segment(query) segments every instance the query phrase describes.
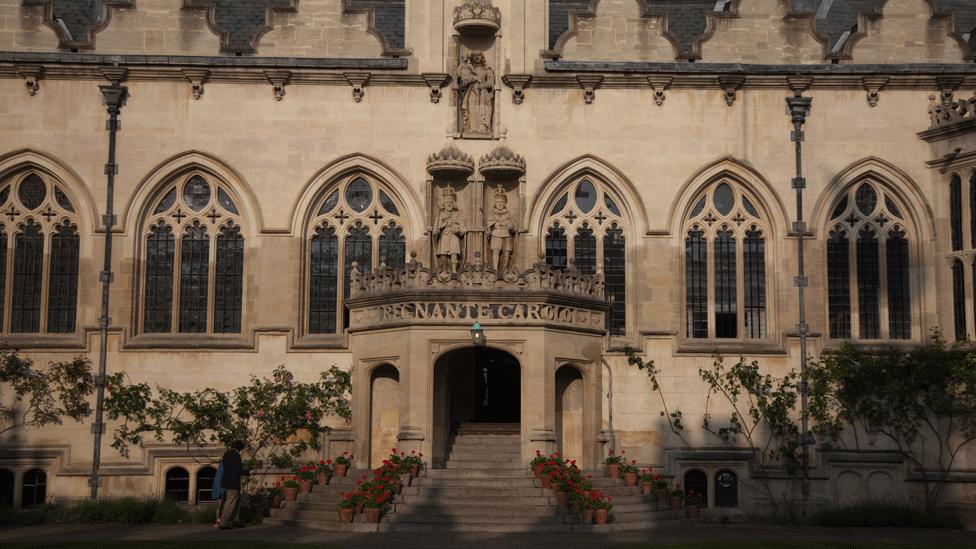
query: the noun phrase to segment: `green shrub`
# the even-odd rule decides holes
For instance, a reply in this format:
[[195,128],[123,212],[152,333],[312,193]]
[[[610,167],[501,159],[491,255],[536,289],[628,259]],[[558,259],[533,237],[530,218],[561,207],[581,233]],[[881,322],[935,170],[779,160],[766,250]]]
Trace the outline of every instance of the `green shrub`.
[[961,529],[963,525],[958,517],[947,511],[932,511],[926,512],[903,503],[881,502],[864,502],[834,508],[819,512],[813,517],[813,523],[818,526],[839,527],[902,527],[925,528],[946,528]]
[[19,511],[10,508],[0,509],[0,525],[73,524],[139,524],[158,523],[162,524],[189,523],[193,521],[196,514],[209,514],[212,520],[214,511],[212,507],[191,509],[175,501],[129,498],[93,501],[80,501],[71,505],[57,504],[48,504],[25,510]]
[[216,519],[216,505],[202,505],[190,510],[190,522],[196,524],[203,524],[214,523]]

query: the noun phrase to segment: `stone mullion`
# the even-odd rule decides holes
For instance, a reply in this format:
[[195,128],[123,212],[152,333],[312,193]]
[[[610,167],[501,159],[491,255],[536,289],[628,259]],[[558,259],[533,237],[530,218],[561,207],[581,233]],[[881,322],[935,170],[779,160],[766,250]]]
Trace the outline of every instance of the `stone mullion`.
[[859,297],[857,271],[857,240],[860,227],[851,227],[848,232],[849,236],[848,253],[849,298],[850,314],[850,335],[852,340],[857,340],[861,339],[859,316]]
[[217,251],[216,246],[219,233],[218,227],[208,239],[208,266],[207,309],[205,322],[206,326],[205,333],[209,336],[213,335],[213,329],[215,309],[216,285],[216,255]]
[[49,295],[51,252],[53,233],[50,226],[43,224],[44,230],[42,234],[42,257],[40,295],[38,333],[43,334],[47,333],[47,310],[49,302]]
[[716,321],[715,316],[716,312],[715,301],[717,294],[715,286],[715,276],[714,272],[715,258],[715,243],[716,239],[713,234],[709,234],[705,242],[706,250],[706,295],[708,330],[707,329],[708,339],[715,339],[716,335]]
[[881,339],[888,340],[890,336],[889,313],[888,275],[887,254],[887,233],[879,232],[878,244],[879,248],[879,274],[880,290],[879,294],[880,322],[880,329]]
[[174,232],[175,239],[172,275],[173,281],[171,303],[171,320],[169,334],[178,333],[180,306],[180,300],[182,261],[183,236],[182,231],[183,226],[177,225]]

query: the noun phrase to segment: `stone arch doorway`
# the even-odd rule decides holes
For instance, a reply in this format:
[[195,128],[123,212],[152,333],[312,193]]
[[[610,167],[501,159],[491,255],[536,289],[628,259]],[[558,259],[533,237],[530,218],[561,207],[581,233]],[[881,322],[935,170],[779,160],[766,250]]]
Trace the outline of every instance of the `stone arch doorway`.
[[584,401],[585,397],[584,380],[580,371],[574,366],[566,364],[556,370],[555,383],[556,412],[555,417],[555,434],[557,438],[557,447],[564,458],[572,460],[578,460],[581,464],[584,454],[583,432],[584,418]]
[[435,364],[433,420],[434,429],[433,446],[433,466],[443,467],[451,437],[466,426],[491,427],[502,431],[519,432],[521,417],[521,367],[517,359],[507,352],[492,348],[467,347],[451,351],[440,357]]
[[400,397],[399,372],[393,365],[385,364],[374,368],[370,376],[370,450],[369,463],[371,468],[376,468],[382,465],[382,461],[390,455],[390,449],[397,447],[397,437],[400,426]]

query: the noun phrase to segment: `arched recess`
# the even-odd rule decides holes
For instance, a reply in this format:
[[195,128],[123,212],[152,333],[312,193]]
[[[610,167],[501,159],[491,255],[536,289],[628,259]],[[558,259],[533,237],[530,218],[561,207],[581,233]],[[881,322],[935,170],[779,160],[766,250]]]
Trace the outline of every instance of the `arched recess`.
[[583,463],[585,452],[584,438],[585,424],[586,394],[584,377],[581,371],[571,364],[564,364],[555,371],[555,397],[556,401],[555,418],[555,434],[557,438],[557,447],[564,459],[573,460]]
[[824,228],[830,220],[833,205],[839,197],[848,191],[850,187],[866,179],[871,179],[880,183],[889,191],[907,208],[910,222],[919,232],[917,236],[921,240],[930,240],[935,238],[937,234],[933,209],[919,187],[910,176],[894,165],[880,158],[872,156],[856,161],[838,173],[827,186],[824,191],[817,199],[812,210],[810,229],[815,230]]
[[683,478],[684,482],[684,493],[686,497],[693,493],[699,496],[702,500],[701,507],[707,508],[709,499],[708,494],[708,478],[705,472],[699,469],[693,469],[686,472]]
[[140,230],[141,222],[147,211],[155,205],[154,200],[162,187],[174,178],[193,170],[197,170],[207,174],[231,187],[243,203],[242,212],[248,225],[249,234],[254,235],[266,229],[259,203],[250,185],[242,175],[217,156],[202,151],[192,150],[175,155],[163,161],[147,173],[136,186],[132,196],[123,208],[119,225],[127,233]]
[[14,503],[15,475],[10,469],[0,469],[0,508],[8,507],[12,507]]
[[190,476],[188,472],[185,468],[178,466],[169,468],[165,473],[164,496],[166,499],[178,502],[188,502],[190,494]]
[[370,437],[370,456],[369,461],[371,469],[382,466],[382,461],[390,455],[390,449],[397,447],[397,437],[400,426],[400,383],[399,372],[396,367],[387,363],[374,367],[370,373],[370,407],[369,411],[370,423],[369,429]]
[[768,215],[769,223],[775,232],[775,236],[780,236],[788,233],[791,219],[787,209],[780,196],[766,178],[761,175],[755,168],[745,162],[730,156],[725,156],[706,165],[690,177],[680,188],[669,210],[667,219],[670,232],[674,235],[681,235],[683,223],[687,218],[702,187],[719,180],[726,179],[744,187],[759,201],[758,207]]
[[[45,172],[54,179],[64,184],[64,189],[77,207],[80,226],[79,229],[82,234],[93,234],[98,228],[98,213],[93,196],[90,191],[91,186],[87,184],[79,174],[55,156],[35,149],[24,148],[0,156],[0,180],[4,180],[16,173],[32,169]],[[83,239],[83,251],[85,246],[84,241],[89,239]]]

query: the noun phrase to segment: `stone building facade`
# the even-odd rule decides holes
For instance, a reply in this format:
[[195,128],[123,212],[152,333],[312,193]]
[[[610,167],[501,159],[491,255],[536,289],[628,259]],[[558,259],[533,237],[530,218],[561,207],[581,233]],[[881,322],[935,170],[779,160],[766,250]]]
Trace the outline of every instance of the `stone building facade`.
[[[1,341],[41,362],[99,353],[100,273],[105,232],[107,134],[101,85],[125,86],[114,190],[114,271],[107,352],[109,370],[178,390],[237,386],[282,364],[308,380],[334,364],[354,372],[353,420],[336,426],[326,445],[329,456],[350,449],[365,468],[394,446],[423,451],[437,467],[453,428],[466,421],[517,423],[526,462],[537,449],[562,452],[594,470],[611,447],[676,478],[703,473],[710,501],[729,477],[739,483],[738,505],[751,508],[763,505],[751,484],[750,453],[699,429],[707,400],[697,369],[717,352],[759,360],[764,370],[780,375],[799,366],[793,129],[784,98],[796,95],[813,99],[804,130],[808,351],[815,355],[848,339],[866,347],[918,345],[934,327],[963,340],[976,331],[972,227],[976,227],[975,168],[976,6],[960,0],[0,0],[0,186],[4,290]],[[5,434],[0,469],[16,503],[85,497],[92,453],[90,424]],[[813,452],[812,494],[821,501],[921,496],[917,473],[880,441],[859,451]],[[211,448],[189,457],[184,449],[154,444],[124,459],[104,448],[104,495],[161,495],[169,478],[186,477],[191,502]],[[626,364],[627,345],[657,362],[662,390],[683,410],[688,446],[671,435],[645,374]],[[954,505],[973,506],[976,455],[967,452],[945,500]],[[469,329],[476,319],[484,328],[489,350],[472,350]]]

